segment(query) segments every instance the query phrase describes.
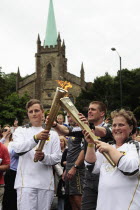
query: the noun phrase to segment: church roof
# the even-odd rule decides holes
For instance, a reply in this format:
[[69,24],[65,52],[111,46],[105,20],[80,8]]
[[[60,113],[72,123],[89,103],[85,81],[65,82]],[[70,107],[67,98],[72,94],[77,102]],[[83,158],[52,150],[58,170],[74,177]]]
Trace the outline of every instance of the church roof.
[[53,45],[53,46],[57,44],[57,32],[55,18],[53,5],[53,1],[51,0],[50,0],[49,9],[48,16],[47,25],[45,37],[44,43],[44,47],[47,46]]

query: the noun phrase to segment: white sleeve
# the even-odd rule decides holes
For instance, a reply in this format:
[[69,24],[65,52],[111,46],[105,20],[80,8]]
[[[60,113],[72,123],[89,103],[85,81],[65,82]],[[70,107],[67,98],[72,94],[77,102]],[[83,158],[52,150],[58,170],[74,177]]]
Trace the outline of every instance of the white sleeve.
[[89,171],[91,166],[92,168],[93,166],[93,171],[91,168],[92,172],[92,173],[96,174],[100,173],[101,163],[102,165],[103,156],[98,150],[96,153],[96,157],[97,159],[95,163],[89,163],[86,161],[84,161],[85,165],[85,166]]
[[95,163],[94,169],[93,169],[92,173],[96,174],[100,173],[100,169],[103,161],[104,156],[98,151],[96,153],[96,157],[97,159]]
[[24,153],[29,151],[37,145],[37,144],[34,140],[32,136],[32,138],[28,138],[28,140],[25,135],[23,134],[27,132],[26,131],[27,128],[18,127],[13,134],[13,140],[12,147],[15,152],[19,154],[20,153]]
[[117,166],[120,171],[125,175],[130,176],[137,174],[139,171],[139,155],[136,148],[135,144],[132,143],[128,145],[129,147],[129,148],[125,155],[121,157],[119,161]]
[[6,140],[3,136],[0,140],[0,141],[3,145],[5,141]]
[[44,151],[45,156],[43,160],[41,161],[43,164],[50,165],[54,165],[60,162],[61,162],[62,152],[61,154],[60,144],[60,140],[58,135],[57,132],[53,131],[51,131],[50,134],[50,140],[51,146],[50,150],[51,150],[49,154],[48,154]]

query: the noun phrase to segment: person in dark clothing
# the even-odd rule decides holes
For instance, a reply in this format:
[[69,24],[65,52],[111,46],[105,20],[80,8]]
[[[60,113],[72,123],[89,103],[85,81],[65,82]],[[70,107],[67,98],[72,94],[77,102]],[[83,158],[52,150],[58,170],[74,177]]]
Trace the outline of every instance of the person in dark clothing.
[[[83,182],[85,169],[84,164],[84,148],[82,143],[83,139],[80,137],[74,137],[69,134],[68,137],[68,148],[66,160],[66,169],[64,173],[65,173],[65,186],[66,194],[70,195],[69,196],[69,198],[72,208],[72,210],[80,210],[81,208],[81,202],[83,190]],[[73,121],[70,115],[71,114],[67,114],[68,120],[70,126],[68,127],[69,131],[81,131],[80,127]]]
[[[59,176],[59,180],[57,188],[57,192],[56,192],[58,199],[58,210],[64,210],[65,198],[65,183],[61,175],[61,179]],[[67,143],[66,145],[66,138],[63,136],[59,136],[60,140],[60,144],[62,155],[63,158],[63,154],[66,149],[67,151],[66,147]],[[64,172],[65,166],[64,166],[66,162],[66,161],[63,160],[63,162],[61,157],[61,161],[64,165],[63,166],[60,162],[60,167],[62,167],[62,171]]]
[[[100,136],[100,140],[106,142],[112,140],[112,135],[110,130],[107,126],[104,121],[106,112],[106,105],[103,103],[99,101],[94,101],[89,104],[88,116],[88,120],[87,123],[92,123],[89,125],[94,125],[94,126],[90,128],[93,129],[94,127],[94,132],[96,136]],[[85,170],[85,175],[83,192],[82,199],[82,205],[81,209],[84,210],[95,210],[96,208],[98,192],[98,190],[99,174],[95,174],[97,175],[91,173],[87,170]],[[61,133],[62,134],[74,136],[83,136],[82,132],[80,131],[73,132],[75,131],[70,132],[65,126],[65,129],[63,125],[63,127],[61,127],[57,124],[55,126],[56,131]],[[85,143],[84,148],[86,154],[87,143]],[[83,115],[83,120],[81,116],[81,120],[85,121],[86,120],[84,116]]]
[[[82,210],[94,210],[96,209],[98,193],[99,174],[95,174],[91,173],[92,169],[91,167],[89,171],[86,167],[85,173],[85,177],[84,188],[82,199]],[[89,104],[88,115],[88,122],[96,126],[107,129],[106,130],[106,135],[101,137],[100,140],[104,142],[107,142],[111,140],[112,138],[112,134],[109,128],[107,128],[107,126],[104,121],[106,112],[106,105],[103,103],[99,101],[94,101]],[[87,146],[87,142],[85,142],[85,152],[86,154]],[[98,136],[97,133],[96,135]]]
[[[70,205],[69,199],[69,195],[65,194],[63,196],[63,189],[62,191],[63,187],[65,188],[64,176],[62,176],[62,180],[63,180],[62,186],[58,186],[58,190],[59,190],[61,195],[62,195],[63,198],[64,196],[64,210],[72,210],[71,203]],[[68,148],[65,148],[65,149],[62,155],[61,164],[63,168],[64,172],[66,168],[66,160]]]
[[81,204],[83,188],[83,182],[85,170],[84,163],[84,152],[83,141],[82,137],[76,136],[77,137],[71,136],[71,132],[74,132],[81,131],[81,129],[72,119],[70,115],[71,114],[67,114],[68,120],[70,126],[67,127],[59,124],[56,122],[55,121],[52,127],[60,134],[58,135],[63,135],[68,136],[68,148],[66,160],[66,169],[64,173],[65,185],[66,194],[70,195],[69,196],[69,199],[73,210],[80,210],[81,208]]

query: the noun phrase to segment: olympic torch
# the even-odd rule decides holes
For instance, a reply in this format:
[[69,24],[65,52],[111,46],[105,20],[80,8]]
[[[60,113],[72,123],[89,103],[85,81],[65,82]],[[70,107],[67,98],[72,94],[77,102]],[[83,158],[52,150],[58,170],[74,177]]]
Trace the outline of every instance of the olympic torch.
[[[63,98],[68,92],[68,91],[59,87],[57,87],[53,101],[51,107],[49,114],[49,116],[46,126],[46,128],[44,129],[49,130],[50,130],[56,117],[61,106],[60,105],[60,98]],[[45,143],[45,140],[41,140],[39,143],[39,145],[37,149],[38,151],[42,151]],[[34,158],[34,162],[37,162],[36,158],[35,160]]]
[[[77,123],[81,128],[83,130],[87,130],[85,131],[89,132],[89,134],[91,138],[92,139],[94,144],[96,145],[94,141],[94,140],[98,140],[97,136],[95,136],[95,135],[91,130],[88,125],[83,122],[79,119],[78,113],[79,113],[78,111],[72,102],[69,98],[70,97],[65,97],[60,99],[61,103],[61,106],[65,109],[66,109],[67,112],[70,113],[71,116],[76,123],[77,121]],[[114,162],[112,161],[110,157],[107,153],[103,152],[103,154],[110,164],[114,167],[116,166]]]

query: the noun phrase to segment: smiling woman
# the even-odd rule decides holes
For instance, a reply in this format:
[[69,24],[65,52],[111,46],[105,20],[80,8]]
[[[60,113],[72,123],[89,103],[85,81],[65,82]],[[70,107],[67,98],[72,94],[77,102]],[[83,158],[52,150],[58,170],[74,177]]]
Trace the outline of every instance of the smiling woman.
[[[95,150],[92,144],[93,144],[88,133],[86,131],[84,135],[88,144],[89,144],[85,158],[86,162],[86,165],[95,164],[94,168],[92,172],[96,174],[100,172],[99,189],[97,204],[97,210],[103,210],[105,209],[110,210],[131,209],[140,210],[140,204],[139,199],[140,195],[139,176],[140,173],[139,168],[139,160],[140,162],[139,153],[139,142],[132,140],[131,136],[136,130],[136,124],[137,126],[136,120],[132,112],[122,109],[117,111],[112,112],[111,115],[113,121],[112,126],[112,132],[114,139],[112,145],[103,142],[97,141],[97,148],[98,150],[95,154]],[[116,167],[114,169],[107,161],[102,154],[104,152],[108,153],[112,160],[116,163]]]
[[117,147],[121,146],[124,142],[129,141],[128,138],[133,134],[136,132],[137,122],[135,118],[133,113],[131,111],[127,111],[123,109],[122,109],[118,111],[114,111],[111,113],[112,121],[113,119],[112,128],[112,132],[115,142],[116,140],[116,145]]

